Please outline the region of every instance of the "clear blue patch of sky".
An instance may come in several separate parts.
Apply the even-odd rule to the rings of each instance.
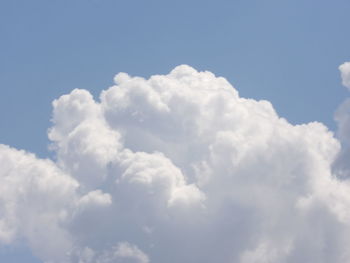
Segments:
[[[0,142],[36,153],[41,157],[49,156],[47,133],[50,122],[52,100],[76,88],[88,89],[97,98],[100,91],[112,85],[113,76],[121,71],[134,75],[148,77],[153,74],[163,74],[180,64],[188,64],[199,70],[208,70],[226,78],[237,88],[241,96],[271,101],[278,113],[293,123],[302,123],[312,121],[321,121],[334,131],[333,114],[336,108],[348,95],[347,91],[341,86],[338,65],[350,59],[350,2],[346,0],[215,0],[179,0],[175,1],[159,0],[30,0],[0,0]]]

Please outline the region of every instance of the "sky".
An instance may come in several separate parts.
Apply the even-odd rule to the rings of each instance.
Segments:
[[[117,262],[166,262],[166,251],[183,251],[184,257],[174,257],[175,262],[214,262],[244,262],[320,262],[343,261],[349,253],[343,246],[350,227],[343,222],[348,218],[349,199],[347,178],[350,169],[347,164],[350,126],[348,92],[348,66],[338,67],[350,59],[349,1],[273,0],[210,1],[72,0],[48,1],[0,0],[0,145],[1,182],[3,189],[0,198],[0,261],[9,262]],[[202,240],[201,236],[213,236],[221,242],[204,242],[201,246],[219,258],[200,253],[194,245],[198,240],[189,237],[187,247],[179,242],[188,231]],[[324,236],[340,245],[329,246],[326,252],[318,243],[303,249],[316,234],[321,241]],[[97,223],[96,212],[112,219],[103,221],[106,228],[85,232]],[[305,231],[319,214],[322,218],[313,231]],[[288,218],[288,209],[294,205],[300,209],[292,219]],[[203,216],[209,219],[193,226],[187,222]],[[252,194],[266,202],[256,203],[248,197]],[[305,258],[299,258],[292,251],[304,251]],[[107,231],[114,223],[122,230]],[[174,221],[161,217],[165,214],[176,217]],[[56,247],[40,248],[51,241]],[[181,228],[177,233],[170,232],[174,225]],[[283,231],[285,224],[291,226],[291,232]],[[284,202],[276,202],[277,195]],[[6,179],[9,173],[14,180]],[[267,221],[275,222],[273,228]],[[69,259],[63,257],[69,251]],[[144,205],[137,200],[146,200]]]
[[[2,142],[34,152],[43,157],[48,155],[46,133],[50,118],[52,100],[75,88],[87,89],[97,96],[100,90],[109,87],[115,74],[124,71],[132,75],[148,77],[154,74],[165,74],[177,65],[188,64],[200,70],[208,70],[226,78],[237,88],[242,96],[271,101],[279,114],[293,123],[302,123],[317,120],[334,129],[333,114],[337,106],[347,94],[341,86],[337,66],[350,59],[348,48],[350,44],[348,26],[350,5],[348,1],[282,1],[278,0],[250,1],[136,1],[98,0],[48,1],[35,1],[1,0],[0,5],[0,19],[1,47],[0,52],[1,120],[0,138]]]

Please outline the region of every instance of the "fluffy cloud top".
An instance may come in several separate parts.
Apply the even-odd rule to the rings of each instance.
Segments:
[[[269,102],[242,98],[226,80],[209,72],[198,72],[187,65],[177,67],[167,75],[156,75],[146,79],[119,73],[115,78],[115,85],[101,92],[100,99],[96,101],[88,91],[78,89],[53,101],[52,127],[48,131],[56,157],[55,161],[38,159],[33,154],[0,145],[0,242],[10,245],[22,240],[27,242],[34,254],[47,263],[84,263],[135,262],[139,263],[218,262],[264,263],[283,262],[350,262],[350,182],[338,175],[346,172],[341,155],[347,147],[345,143],[341,144],[323,124],[317,122],[294,126],[278,116]],[[340,125],[340,138],[346,142],[350,125],[349,111],[340,110],[336,118]],[[349,85],[349,63],[340,66],[344,85]]]

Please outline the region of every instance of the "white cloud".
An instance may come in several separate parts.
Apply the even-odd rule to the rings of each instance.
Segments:
[[[349,89],[350,89],[350,62],[346,62],[339,66],[340,73],[341,71],[342,84]]]
[[[345,149],[325,126],[317,122],[294,126],[278,116],[269,102],[240,98],[238,93],[225,79],[208,72],[199,72],[188,66],[183,65],[176,68],[167,75],[154,75],[149,80],[120,73],[115,77],[115,85],[101,92],[100,101],[95,100],[87,90],[76,90],[55,100],[49,137],[56,155],[56,161],[40,160],[33,155],[4,146],[0,146],[0,241],[9,245],[20,239],[26,240],[36,255],[45,262],[59,263],[64,262],[78,263],[137,262],[141,263],[214,262],[348,262],[350,258],[350,185],[348,181],[337,179],[336,175],[346,170],[341,168],[334,169],[334,160],[340,163],[339,154]],[[339,116],[341,140],[346,141],[349,113],[345,110]]]
[[[105,262],[117,262],[124,263],[128,262],[133,263],[131,262],[140,263],[148,263],[149,261],[148,256],[146,255],[140,250],[137,247],[126,242],[121,242],[116,246],[115,250],[112,255],[107,256],[108,260]],[[104,263],[105,261],[100,262]]]
[[[65,221],[72,204],[76,198],[75,192],[79,184],[68,175],[59,170],[53,162],[49,160],[38,160],[34,155],[21,151],[16,150],[0,144],[0,209],[1,213],[0,220],[0,242],[9,244],[19,239],[23,238],[29,242],[34,252],[42,258],[48,260],[52,257],[58,260],[62,260],[62,256],[69,249],[72,241],[68,232],[61,224]]]
[[[149,263],[149,259],[147,255],[136,246],[131,244],[127,242],[120,242],[115,246],[111,247],[109,250],[105,250],[99,253],[95,251],[88,247],[86,247],[80,251],[75,257],[75,261],[82,263]]]

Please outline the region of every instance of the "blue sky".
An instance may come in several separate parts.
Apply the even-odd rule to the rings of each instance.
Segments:
[[[33,152],[42,157],[48,156],[47,129],[50,123],[53,100],[75,88],[85,88],[97,97],[101,90],[111,86],[114,75],[121,71],[134,75],[147,77],[154,74],[166,74],[177,65],[187,64],[199,70],[208,70],[228,79],[243,97],[270,100],[280,115],[294,124],[320,120],[334,131],[333,113],[348,94],[342,86],[337,66],[350,59],[350,45],[349,22],[350,2],[346,0],[321,1],[307,0],[226,0],[209,1],[181,0],[175,1],[153,0],[130,0],[126,1],[108,0],[62,0],[58,1],[36,0],[31,1],[0,0],[0,120],[0,143]],[[22,247],[15,250],[3,248],[0,252],[0,261],[13,262],[33,262]]]
[[[34,1],[2,0],[0,4],[0,30],[1,34],[0,73],[1,96],[0,101],[1,126],[0,133],[1,142],[36,152],[41,156],[45,156],[47,147],[46,130],[49,125],[52,100],[75,88],[85,88],[95,94],[111,85],[114,74],[123,71],[133,75],[148,76],[154,74],[166,73],[178,64],[188,64],[200,70],[209,70],[228,79],[239,91],[242,96],[270,100],[281,116],[295,124],[316,120],[321,121],[333,129],[333,111],[347,94],[340,84],[338,66],[349,59],[350,37],[348,33],[350,2],[345,0],[327,1],[298,0],[294,1],[269,0],[257,1],[123,1],[112,0]]]

